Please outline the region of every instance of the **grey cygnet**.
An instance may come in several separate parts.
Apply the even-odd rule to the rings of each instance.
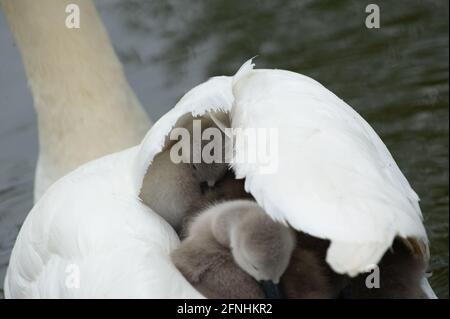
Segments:
[[[201,151],[205,145],[211,143],[210,141],[201,141],[201,148],[193,147],[193,142],[191,137],[190,144],[190,154],[182,156],[185,162],[175,163],[172,161],[170,151],[172,146],[156,155],[147,173],[144,178],[143,186],[140,195],[142,201],[165,219],[177,232],[181,227],[182,221],[190,207],[196,203],[202,202],[203,195],[207,189],[213,187],[217,181],[221,179],[228,171],[228,163],[226,163],[225,136],[222,132],[222,145],[217,145],[222,151],[222,161],[219,163],[206,163],[201,156]],[[214,123],[209,117],[193,118],[194,121],[200,119],[202,131],[211,127],[215,127]],[[193,127],[193,120],[186,126],[192,137]],[[194,156],[201,159],[200,163],[191,163]],[[214,145],[220,141],[214,140]]]
[[[198,214],[187,226],[187,238],[183,241],[178,249],[173,252],[172,259],[176,266],[193,286],[208,298],[277,298],[281,296],[277,286],[281,277],[287,268],[296,243],[295,233],[289,228],[272,220],[255,201],[247,200],[233,200],[214,205]]]

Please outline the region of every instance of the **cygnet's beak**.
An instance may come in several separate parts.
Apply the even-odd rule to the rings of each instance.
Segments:
[[[269,280],[264,280],[260,282],[262,286],[265,296],[266,299],[280,299],[283,297],[282,296],[281,292],[277,283],[276,285],[273,281]]]

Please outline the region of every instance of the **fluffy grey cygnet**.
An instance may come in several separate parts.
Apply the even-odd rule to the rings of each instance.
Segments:
[[[222,178],[228,171],[228,164],[226,163],[225,144],[225,137],[222,132],[222,143],[217,145],[217,149],[221,147],[222,153],[222,161],[219,163],[208,163],[204,162],[201,153],[204,146],[208,144],[211,146],[210,141],[201,141],[201,148],[193,147],[193,139],[190,140],[190,151],[188,155],[183,155],[185,162],[175,163],[172,161],[170,152],[173,145],[160,153],[156,155],[146,175],[145,175],[140,197],[142,201],[169,222],[175,230],[179,230],[181,226],[182,221],[190,207],[197,203],[202,202],[203,195],[207,189],[214,186],[216,182]],[[202,131],[211,127],[215,127],[214,121],[207,117],[195,118],[185,126],[193,137],[193,121],[200,119]],[[201,159],[201,163],[191,163],[194,156]],[[220,141],[214,140],[214,145]]]
[[[290,228],[275,222],[268,216],[256,202],[248,200],[233,200],[214,205],[202,212],[192,219],[187,228],[187,237],[172,255],[173,262],[191,284],[208,298],[275,298],[280,296],[277,286],[288,265],[296,243],[295,234]]]

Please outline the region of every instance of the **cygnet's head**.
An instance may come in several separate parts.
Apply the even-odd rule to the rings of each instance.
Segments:
[[[237,226],[232,230],[230,238],[230,243],[233,256],[236,263],[246,272],[255,279],[262,284],[266,297],[271,298],[279,298],[281,295],[277,286],[281,277],[287,268],[296,242],[294,232],[289,228],[281,224],[275,222],[255,203],[254,209],[244,216]]]
[[[223,178],[229,169],[227,163],[206,163],[203,162],[199,163],[195,163],[191,164],[192,173],[194,177],[203,189],[214,187],[217,182]]]

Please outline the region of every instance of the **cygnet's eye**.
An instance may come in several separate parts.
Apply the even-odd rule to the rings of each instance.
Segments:
[[[260,269],[252,264],[250,264],[252,268],[255,268],[253,269],[257,271]]]

